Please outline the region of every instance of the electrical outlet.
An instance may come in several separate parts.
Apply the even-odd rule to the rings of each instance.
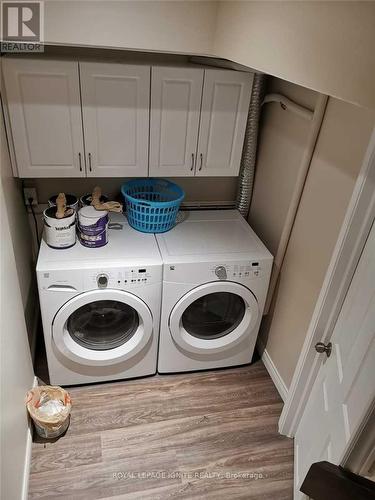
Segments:
[[[24,198],[26,206],[28,206],[30,205],[29,200],[31,198],[33,199],[32,204],[33,205],[38,205],[37,194],[36,188],[32,187],[24,187],[23,190],[24,194]]]

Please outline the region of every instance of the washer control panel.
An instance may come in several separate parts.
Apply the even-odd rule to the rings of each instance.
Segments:
[[[156,264],[145,267],[110,267],[106,266],[94,268],[85,268],[70,270],[55,270],[40,272],[38,274],[38,281],[40,290],[44,290],[52,292],[71,293],[75,294],[83,291],[105,289],[131,290],[135,286],[145,286],[160,283],[162,279],[163,270],[161,265]]]
[[[109,268],[93,270],[86,275],[84,279],[86,289],[127,289],[137,285],[145,285],[155,283],[161,281],[162,277],[162,270],[151,266],[151,267],[114,268]]]
[[[118,271],[117,275],[117,279],[118,283],[122,281],[126,284],[145,284],[151,281],[151,274],[147,268],[133,268],[122,271]]]
[[[259,262],[255,261],[253,262],[242,263],[236,264],[224,264],[215,266],[212,271],[217,279],[223,280],[227,280],[240,281],[241,279],[252,278],[252,279],[260,277],[262,274],[262,270]]]

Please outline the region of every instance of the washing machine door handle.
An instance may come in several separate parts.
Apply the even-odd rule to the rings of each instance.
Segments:
[[[72,298],[61,307],[55,316],[52,325],[52,348],[58,351],[58,353],[64,357],[81,365],[92,366],[107,366],[122,362],[131,358],[137,354],[144,348],[151,338],[153,334],[153,318],[149,307],[138,297],[128,292],[120,290],[104,289],[99,289],[82,293]],[[81,343],[77,342],[68,330],[68,322],[70,317],[81,307],[93,304],[99,301],[112,301],[124,304],[135,310],[138,316],[138,325],[132,336],[122,344],[116,347],[102,348],[98,350],[86,347]]]
[[[216,281],[201,285],[187,292],[176,304],[172,310],[169,317],[169,327],[170,333],[175,343],[181,348],[188,352],[199,354],[212,354],[230,349],[241,342],[248,336],[252,334],[252,332],[257,325],[260,317],[260,312],[257,300],[253,293],[246,287],[238,283],[225,281],[221,282]],[[187,325],[187,319],[189,308],[192,304],[200,302],[200,306],[203,311],[205,307],[209,309],[209,305],[207,306],[204,297],[212,294],[219,294],[223,298],[227,294],[234,296],[241,299],[241,307],[237,307],[235,312],[238,316],[233,318],[232,327],[225,330],[224,326],[221,334],[209,335],[200,335],[191,331]],[[208,328],[214,326],[215,316],[215,312],[207,322]]]

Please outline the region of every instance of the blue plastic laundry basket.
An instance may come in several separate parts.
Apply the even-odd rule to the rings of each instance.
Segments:
[[[184,191],[177,185],[169,181],[162,179],[138,179],[132,180],[122,185],[121,190],[125,200],[127,217],[130,225],[134,228],[142,232],[153,233],[160,233],[168,231],[175,225],[178,212],[181,203],[185,195]]]

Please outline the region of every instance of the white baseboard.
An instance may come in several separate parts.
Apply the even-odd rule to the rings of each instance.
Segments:
[[[31,419],[29,418],[26,447],[25,458],[25,462],[23,479],[22,492],[22,500],[28,500],[29,479],[31,462],[32,447],[33,429]],[[35,375],[33,383],[33,388],[38,385],[38,380]]]
[[[288,395],[288,389],[272,360],[269,354],[265,348],[262,355],[262,360],[268,372],[278,391],[283,401],[285,401]]]

